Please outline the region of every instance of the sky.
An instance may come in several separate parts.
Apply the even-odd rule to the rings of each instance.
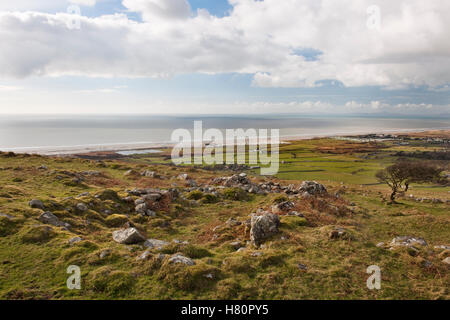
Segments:
[[[373,114],[450,117],[450,41],[448,35],[450,28],[450,1],[446,0],[263,0],[16,0],[0,2],[0,113],[97,113],[222,114],[226,113]]]

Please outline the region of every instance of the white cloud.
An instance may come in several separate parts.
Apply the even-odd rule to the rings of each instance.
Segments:
[[[94,6],[96,4],[97,0],[69,0],[70,3],[84,6]]]
[[[213,73],[234,72],[254,74],[253,85],[265,87],[313,87],[317,81],[335,79],[347,86],[360,86],[373,85],[391,88],[426,85],[441,88],[450,82],[450,44],[447,33],[450,28],[450,1],[401,0],[397,1],[381,0],[301,0],[279,1],[230,0],[233,9],[229,16],[218,18],[201,9],[195,16],[186,0],[124,0],[123,4],[130,10],[141,13],[144,22],[131,21],[123,14],[93,18],[81,17],[81,30],[70,30],[66,24],[74,17],[66,14],[20,13],[0,13],[0,76],[11,77],[77,75],[112,77],[167,77],[182,73]],[[375,3],[381,8],[381,27],[379,31],[368,29],[366,8]],[[316,60],[292,53],[298,48],[312,48],[322,53]]]
[[[16,91],[24,89],[22,87],[12,86],[0,85],[0,92],[3,91]]]
[[[136,12],[140,12],[144,20],[148,21],[164,19],[187,19],[191,13],[191,9],[189,4],[187,0],[123,0],[123,5],[131,11]]]

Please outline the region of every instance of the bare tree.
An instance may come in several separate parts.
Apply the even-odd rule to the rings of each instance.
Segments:
[[[379,181],[387,184],[391,188],[392,192],[390,198],[391,202],[395,202],[395,198],[398,192],[405,192],[408,190],[411,183],[423,183],[442,182],[441,174],[443,169],[429,163],[420,161],[421,162],[402,160],[386,168],[377,172],[376,176]]]

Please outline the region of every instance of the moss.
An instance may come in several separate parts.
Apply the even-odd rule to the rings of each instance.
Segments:
[[[46,242],[50,240],[56,236],[56,233],[51,226],[37,225],[39,226],[33,226],[25,228],[25,230],[21,231],[21,233],[20,238],[23,243],[35,243],[37,244]]]
[[[16,222],[13,220],[6,217],[0,216],[0,237],[4,237],[15,233],[18,231],[18,227]]]
[[[245,274],[249,276],[253,276],[255,274],[256,270],[252,265],[252,263],[248,258],[238,254],[237,256],[230,257],[224,260],[223,262],[224,270],[234,273],[240,273]]]
[[[276,266],[277,267],[282,266],[285,262],[284,263],[285,255],[283,254],[274,254],[276,253],[270,254],[266,253],[262,258],[258,265],[259,267],[263,268],[267,268],[272,266]]]
[[[171,287],[186,291],[199,290],[205,290],[212,287],[220,277],[221,273],[218,268],[201,263],[193,266],[188,266],[180,264],[172,264],[167,261],[165,261],[161,267],[157,278],[162,280]]]
[[[223,300],[227,300],[236,299],[239,295],[240,290],[241,292],[241,287],[239,283],[236,279],[232,278],[230,278],[219,281],[216,286],[216,294],[215,298]]]
[[[134,277],[128,272],[116,270],[112,270],[109,266],[99,268],[90,274],[90,287],[93,291],[101,293],[105,293],[110,298],[119,298],[131,293],[135,283]]]
[[[189,192],[186,197],[187,199],[194,200],[199,200],[204,196],[203,192],[202,192],[198,190],[194,190],[194,191]]]
[[[127,216],[118,214],[112,214],[105,219],[105,224],[109,227],[119,227],[126,223],[128,220]]]
[[[218,202],[218,197],[212,194],[206,194],[200,199],[201,203],[208,204],[212,204]]]
[[[283,216],[281,219],[281,228],[294,229],[295,229],[298,227],[306,226],[309,224],[308,223],[307,219],[303,217],[291,216]]]
[[[211,252],[204,248],[199,247],[189,244],[190,245],[180,244],[174,244],[172,243],[161,250],[162,253],[169,254],[181,253],[186,256],[193,259],[199,259],[204,257],[208,257],[212,256]]]
[[[211,252],[204,248],[199,247],[192,245],[187,245],[181,249],[181,252],[185,254],[187,256],[193,259],[199,259],[204,257],[208,257],[212,256]]]
[[[240,188],[226,188],[223,192],[223,197],[228,200],[239,201],[246,201],[250,199],[250,198],[249,194]]]
[[[278,195],[273,199],[273,203],[276,204],[284,202],[289,200],[289,198],[287,196],[283,195]]]
[[[104,201],[107,200],[115,201],[120,201],[120,197],[118,195],[114,190],[106,189],[97,194],[98,198]]]

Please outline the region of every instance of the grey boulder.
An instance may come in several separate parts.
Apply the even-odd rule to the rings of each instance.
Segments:
[[[129,228],[125,229],[119,230],[113,232],[113,240],[119,243],[124,244],[134,244],[145,241],[145,237],[135,228]]]
[[[261,215],[255,215],[257,214],[252,215],[251,220],[250,239],[254,245],[259,246],[264,240],[277,233],[278,233],[278,229],[280,222],[278,215],[270,213],[264,213]]]

